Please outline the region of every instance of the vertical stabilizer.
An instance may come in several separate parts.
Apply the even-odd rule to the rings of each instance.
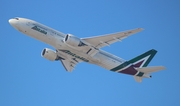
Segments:
[[[157,51],[153,49],[151,50],[150,50],[130,60],[123,63],[118,66],[117,66],[114,68],[110,70],[113,71],[125,74],[132,75],[133,75],[136,81],[138,82],[142,82],[142,79],[145,78],[151,78],[151,77],[150,73],[165,69],[165,67],[163,66],[157,66],[151,67],[147,67],[150,62],[157,52]]]

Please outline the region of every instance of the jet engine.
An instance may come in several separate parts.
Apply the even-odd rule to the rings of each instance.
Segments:
[[[81,41],[81,39],[79,39],[79,38],[74,36],[70,34],[67,34],[64,40],[65,43],[71,46],[75,47],[88,46],[86,44]]]
[[[58,60],[58,56],[55,51],[47,48],[46,48],[42,50],[41,56],[51,61],[53,61]]]

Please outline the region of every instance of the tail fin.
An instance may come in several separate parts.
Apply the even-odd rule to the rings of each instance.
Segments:
[[[165,67],[163,66],[157,66],[151,67],[147,67],[150,62],[157,52],[157,51],[153,49],[151,50],[150,50],[141,55],[134,58],[128,61],[129,63],[133,64],[133,66],[138,72],[134,77],[137,82],[142,82],[142,78],[151,78],[151,77],[150,73],[165,69]]]
[[[163,66],[147,67],[150,62],[157,52],[157,51],[153,49],[151,50],[150,50],[146,52],[145,53],[138,56],[130,60],[123,63],[118,66],[117,66],[114,68],[110,70],[113,71],[126,74],[132,75],[134,76],[136,81],[139,82],[143,81],[142,80],[142,78],[151,78],[151,76],[149,75],[151,72],[155,72],[159,70],[163,70],[164,68]]]
[[[131,75],[133,75],[138,71],[134,70],[133,69],[133,73],[128,71],[129,70],[124,70],[128,72],[123,72],[121,71],[127,68],[131,65],[133,68],[137,68],[146,67],[152,59],[157,52],[156,50],[152,49],[153,50],[149,50],[149,51],[145,53],[130,60],[125,62],[122,64],[121,64],[118,66],[110,70],[112,71],[121,72],[127,74],[131,73],[129,74]]]

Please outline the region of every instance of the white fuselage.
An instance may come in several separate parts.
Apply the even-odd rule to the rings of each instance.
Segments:
[[[91,38],[89,39],[78,38],[70,34],[65,34],[63,33],[46,26],[32,20],[27,19],[23,18],[14,18],[9,20],[9,22],[14,28],[27,35],[41,41],[46,43],[52,46],[56,49],[56,51],[48,49],[48,48],[43,49],[42,53],[41,55],[45,58],[52,61],[59,60],[60,60],[65,68],[68,72],[71,72],[77,63],[82,62],[86,62],[98,65],[102,67],[115,72],[122,73],[130,75],[133,75],[135,79],[137,82],[141,82],[143,77],[144,78],[151,78],[151,74],[150,76],[149,73],[164,69],[164,67],[162,66],[150,67],[146,67],[157,52],[157,51],[153,49],[146,52],[128,61],[126,61],[116,56],[104,51],[99,49],[103,45],[108,45],[116,41],[118,41],[134,33],[141,31],[143,29],[136,29],[116,34],[112,34],[104,36],[98,37],[93,37],[93,42]],[[95,42],[100,42],[100,47],[94,46],[96,45],[92,43],[97,43]]]
[[[75,49],[69,46],[64,43],[64,39],[67,34],[65,34],[63,33],[48,27],[32,20],[27,19],[23,18],[18,18],[18,20],[16,19],[10,19],[9,21],[13,27],[14,27],[21,32],[29,36],[39,40],[48,44],[52,46],[57,50],[69,50],[70,52],[71,53],[67,53],[59,51],[58,54],[61,57],[65,58],[70,56],[70,57],[74,58],[74,55],[79,56],[79,57],[84,59],[84,60],[88,60],[89,63],[96,64],[110,70],[115,67],[125,62],[124,60],[116,56],[106,52],[102,50],[97,50],[96,54],[92,56],[88,54],[87,55],[87,51],[83,51],[81,50]],[[80,60],[83,61],[82,59]],[[79,59],[78,57],[77,59]],[[88,61],[84,61],[86,62]]]

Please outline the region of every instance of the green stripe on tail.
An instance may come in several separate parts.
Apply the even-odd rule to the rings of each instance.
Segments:
[[[146,67],[150,62],[157,52],[157,51],[153,49],[151,50],[150,50],[141,55],[138,56],[128,61],[127,61],[120,65],[110,70],[113,71],[117,71],[127,67],[127,69],[130,64],[131,64],[135,67]]]

